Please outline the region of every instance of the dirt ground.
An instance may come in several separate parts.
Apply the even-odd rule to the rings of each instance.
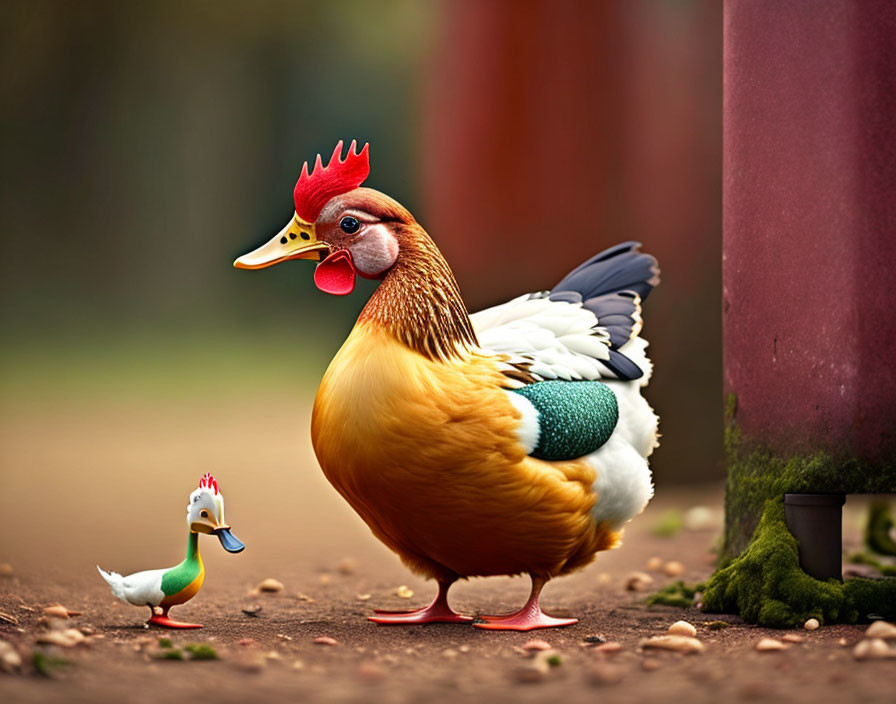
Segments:
[[[721,527],[721,488],[661,490],[649,509],[631,524],[622,548],[599,556],[588,569],[549,584],[542,599],[546,611],[580,617],[577,626],[529,633],[485,632],[463,624],[383,628],[365,620],[374,608],[416,607],[431,599],[434,587],[412,576],[373,537],[322,478],[307,442],[308,414],[294,398],[263,395],[251,399],[223,397],[214,404],[185,401],[170,407],[136,401],[18,405],[4,408],[0,436],[2,457],[0,561],[12,565],[13,574],[0,580],[0,637],[24,655],[23,673],[0,676],[0,699],[9,702],[305,701],[565,701],[782,701],[893,702],[896,660],[856,662],[851,653],[865,626],[834,626],[798,633],[806,639],[782,652],[760,653],[753,648],[762,636],[781,637],[784,632],[741,624],[736,617],[678,608],[644,606],[645,592],[626,591],[625,580],[653,557],[682,562],[685,581],[698,581],[711,574],[711,549]],[[200,543],[208,577],[198,596],[171,615],[205,624],[202,630],[181,633],[142,627],[148,612],[116,601],[96,572],[95,564],[124,573],[172,565],[183,558],[186,499],[204,470],[216,474],[227,503],[227,519],[248,548],[241,555],[226,554],[211,537]],[[44,606],[57,602],[82,613],[68,623],[93,634],[75,648],[40,650],[70,662],[41,677],[31,663]],[[527,597],[528,579],[493,578],[457,584],[450,595],[455,608],[471,614],[515,611]],[[638,644],[681,618],[695,624],[707,651],[698,655],[643,651]],[[707,525],[663,539],[653,532],[669,510],[708,506]],[[534,638],[546,640],[559,653],[554,666],[535,682],[521,681],[530,657],[520,647]],[[155,660],[159,636],[169,637],[176,648],[196,642],[212,644],[220,659],[212,661]],[[269,576],[286,585],[279,594],[252,594],[252,587]],[[606,654],[584,640],[591,635],[621,643],[621,652]],[[855,508],[844,521],[848,540],[858,535],[859,516]],[[673,580],[661,571],[652,571],[651,592]],[[720,619],[732,625],[718,630],[705,625]],[[414,593],[407,599],[395,594],[401,584]],[[335,646],[314,643],[322,635],[336,640]],[[256,617],[242,613],[261,605]]]

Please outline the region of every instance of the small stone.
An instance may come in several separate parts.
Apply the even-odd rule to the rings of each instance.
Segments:
[[[320,636],[314,638],[312,642],[315,644],[319,645],[334,646],[338,645],[338,641],[332,637],[326,636]]]
[[[36,642],[40,644],[56,645],[60,647],[69,648],[73,647],[83,642],[86,638],[81,632],[76,629],[67,629],[62,631],[56,630],[49,631],[38,636]]]
[[[332,581],[332,575],[325,573],[320,575],[319,576],[319,580],[320,584],[325,585],[329,585]]]
[[[296,593],[295,598],[299,601],[311,603],[315,602],[313,598],[303,593]]]
[[[356,599],[360,600],[361,601],[365,601],[369,600],[372,596],[371,594],[367,593],[358,593],[360,594],[356,594]]]
[[[682,636],[695,637],[697,633],[697,629],[693,625],[685,621],[681,620],[670,625],[667,631],[669,634]]]
[[[861,660],[880,659],[896,657],[896,650],[891,650],[883,639],[879,638],[866,638],[858,643],[853,650],[854,659]]]
[[[9,563],[4,562],[0,564],[0,577],[9,577],[13,576],[14,572],[12,565]]]
[[[233,660],[234,666],[242,671],[252,673],[258,673],[264,670],[267,665],[267,661],[265,657],[261,652],[255,651],[243,651],[238,657]]]
[[[696,638],[677,635],[663,635],[645,639],[640,642],[641,647],[668,650],[684,653],[692,653],[697,654],[705,651],[705,645]]]
[[[298,671],[306,669],[305,668],[305,663],[301,660],[297,659],[292,663],[291,668]]]
[[[458,651],[451,648],[447,648],[442,651],[442,656],[448,659],[455,659],[458,655]]]
[[[705,506],[695,506],[686,511],[684,518],[684,525],[687,530],[692,531],[699,531],[713,528],[715,523],[715,517],[712,509]]]
[[[536,683],[544,680],[550,669],[550,665],[546,662],[542,660],[531,660],[519,666],[514,671],[514,676],[517,681],[523,683]]]
[[[601,572],[598,576],[597,580],[599,585],[608,585],[612,582],[612,578],[610,574],[605,572]]]
[[[250,617],[258,617],[262,611],[262,607],[260,604],[256,604],[242,609],[242,613]]]
[[[663,572],[670,577],[674,577],[682,575],[685,571],[685,567],[680,561],[672,561],[666,562],[663,568]]]
[[[464,644],[458,647],[458,651],[462,653],[466,653],[470,652],[471,648],[469,645]],[[409,654],[415,654],[413,651]]]
[[[47,616],[54,618],[67,619],[70,617],[69,610],[65,607],[56,603],[55,605],[48,606],[43,609],[43,613]]]
[[[337,565],[337,571],[341,574],[347,576],[355,574],[357,571],[357,562],[353,559],[349,557],[344,557]]]
[[[798,634],[789,633],[782,636],[781,639],[783,642],[790,643],[801,643],[805,641],[805,637]]]
[[[804,624],[804,629],[811,631],[815,630],[819,628],[820,624],[818,620],[814,618],[809,618]]]
[[[245,647],[253,646],[258,642],[254,638],[250,638],[246,637],[248,638],[243,638],[238,641],[238,644]]]
[[[363,661],[358,668],[358,674],[361,679],[368,683],[376,683],[382,681],[386,676],[386,671],[374,662],[370,661]]]
[[[281,592],[284,588],[283,583],[273,578],[267,578],[258,584],[256,590],[260,592],[273,593]]]
[[[838,641],[838,645],[843,646],[847,646],[849,645],[848,641],[845,637],[841,637]]]
[[[596,646],[595,650],[605,654],[612,654],[620,652],[622,650],[622,646],[619,642],[609,641]]]
[[[8,642],[4,640],[0,640],[0,670],[8,673],[12,673],[20,669],[22,662],[21,657],[15,648]]]
[[[405,585],[400,585],[395,591],[395,593],[398,597],[408,599],[414,597],[414,592],[410,588]]]
[[[18,619],[12,615],[4,612],[0,612],[0,622],[7,623],[13,625],[18,625],[19,623]]]
[[[632,572],[627,578],[625,582],[625,588],[629,591],[643,592],[650,588],[654,581],[652,577],[648,574],[643,572]]]
[[[621,667],[605,663],[596,663],[589,671],[588,676],[589,682],[595,686],[609,686],[617,684],[623,679],[624,673]]]
[[[661,668],[661,664],[659,660],[655,658],[646,658],[641,662],[641,666],[644,671],[649,672],[655,671]]]
[[[527,642],[522,646],[523,650],[530,651],[540,651],[549,650],[552,648],[551,644],[544,640],[534,639]]]
[[[658,572],[662,570],[664,563],[661,557],[655,556],[648,559],[646,563],[646,570],[653,572]]]
[[[756,643],[755,648],[757,651],[764,652],[773,652],[785,650],[788,646],[784,643],[776,639],[770,638],[762,638]]]
[[[894,625],[884,621],[874,621],[866,630],[864,634],[864,638],[878,638],[884,640],[896,639],[896,625]]]
[[[268,660],[279,660],[283,657],[281,655],[278,651],[272,650],[265,653],[265,658]]]
[[[281,640],[288,641],[293,641],[292,637],[286,634],[278,633],[275,637]]]
[[[597,634],[591,634],[593,635],[584,636],[583,640],[586,644],[593,645],[597,645],[602,644],[608,642],[604,636]]]

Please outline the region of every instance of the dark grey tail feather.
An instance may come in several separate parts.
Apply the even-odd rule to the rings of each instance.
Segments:
[[[626,242],[601,252],[576,268],[560,281],[549,293],[551,300],[562,300],[572,303],[582,302],[582,306],[594,314],[600,327],[606,328],[610,335],[610,359],[601,361],[616,377],[625,380],[633,380],[643,376],[643,371],[633,362],[617,350],[631,339],[635,333],[634,329],[640,317],[641,303],[659,282],[659,267],[655,258],[638,250],[640,243]]]
[[[584,300],[610,293],[626,290],[635,291],[644,301],[659,282],[659,268],[656,259],[652,256],[638,251],[640,243],[631,241],[617,245],[597,254],[577,267],[552,288],[551,292],[574,291],[579,293]]]

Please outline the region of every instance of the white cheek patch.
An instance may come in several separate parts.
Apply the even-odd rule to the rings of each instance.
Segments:
[[[373,277],[382,273],[391,267],[397,259],[399,246],[395,238],[384,224],[367,225],[358,241],[349,246],[355,268],[364,275]]]

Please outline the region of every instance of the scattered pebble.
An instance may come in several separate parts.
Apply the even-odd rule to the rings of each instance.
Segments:
[[[314,638],[312,642],[315,644],[319,645],[334,646],[338,644],[337,640],[331,637],[327,636],[320,636]]]
[[[358,668],[358,674],[361,679],[368,683],[376,683],[382,681],[386,676],[386,671],[374,662],[370,661],[363,661]]]
[[[452,648],[446,648],[441,653],[443,657],[449,659],[455,659],[458,655],[458,651]]]
[[[602,644],[608,642],[604,636],[597,634],[593,634],[583,637],[583,641],[588,644]]]
[[[325,585],[332,583],[332,575],[325,573],[320,575],[319,576],[319,580],[320,584]]]
[[[667,632],[672,635],[695,637],[697,633],[697,629],[693,625],[686,621],[681,620],[670,625]]]
[[[672,561],[666,562],[663,568],[663,572],[670,577],[674,577],[682,575],[685,571],[685,567],[680,561]]]
[[[360,594],[356,594],[356,599],[360,600],[361,601],[366,601],[368,600],[373,596],[369,593],[358,593]]]
[[[405,585],[401,585],[395,590],[395,594],[399,597],[408,599],[414,597],[414,592],[410,588]]]
[[[755,648],[757,651],[764,652],[773,652],[785,650],[788,646],[779,640],[771,638],[762,638],[756,643]]]
[[[278,633],[277,635],[276,633],[276,638],[286,641],[293,641],[292,637],[286,634]]]
[[[458,647],[459,652],[463,653],[467,653],[471,651],[471,647],[465,644]],[[413,651],[409,654],[415,654],[412,649],[409,650]]]
[[[256,604],[249,607],[242,609],[242,613],[247,616],[254,617],[258,617],[263,608],[260,604]]]
[[[789,633],[782,636],[781,640],[788,643],[801,643],[805,641],[805,637],[798,634]]]
[[[650,672],[655,671],[661,668],[661,662],[656,658],[646,658],[641,662],[641,666],[644,671]]]
[[[896,639],[896,625],[883,621],[875,621],[867,628],[864,634],[864,638],[878,638],[884,640]]]
[[[52,630],[38,636],[36,642],[40,644],[56,645],[62,647],[68,648],[73,647],[85,641],[86,637],[77,629],[71,628],[63,630]]]
[[[896,657],[896,650],[891,650],[883,639],[879,638],[866,638],[858,643],[853,650],[854,659],[861,660],[880,659]]]
[[[301,660],[297,659],[291,665],[292,669],[299,671],[305,669],[305,663]]]
[[[646,563],[646,568],[648,571],[657,572],[661,571],[664,563],[661,557],[655,556],[648,559]]]
[[[629,591],[643,592],[650,588],[654,581],[650,575],[644,572],[632,572],[627,578],[625,582],[625,588]]]
[[[275,650],[270,650],[265,655],[266,660],[278,660],[282,659],[281,654]]]
[[[819,628],[820,624],[818,620],[814,618],[809,618],[804,624],[804,629],[810,631],[815,630]]]
[[[10,563],[2,562],[4,563],[0,563],[0,577],[9,577],[13,576],[14,572],[13,568]]]
[[[550,666],[545,660],[530,660],[519,666],[514,671],[514,676],[517,681],[523,683],[536,683],[542,681],[546,676],[550,670]]]
[[[255,589],[260,592],[274,593],[281,592],[284,588],[283,583],[278,580],[271,578],[265,578]]]
[[[601,572],[598,576],[597,580],[599,584],[604,585],[608,585],[612,582],[612,578],[610,574],[605,572]]]
[[[70,610],[59,604],[53,604],[55,605],[48,606],[43,609],[43,613],[47,616],[54,618],[67,619],[72,615],[76,615],[78,612],[70,612]]]
[[[841,637],[838,641],[838,645],[842,646],[846,646],[849,644],[847,639],[845,637]]]
[[[254,638],[250,638],[246,637],[248,638],[243,638],[238,641],[238,644],[245,647],[253,646],[258,642]]]
[[[684,525],[687,530],[694,531],[706,530],[715,527],[715,517],[712,509],[705,506],[695,506],[686,511],[684,518]]]
[[[21,657],[15,648],[11,644],[4,640],[0,640],[0,670],[8,673],[12,673],[20,669],[22,662]]]
[[[311,603],[315,602],[313,598],[303,593],[296,593],[295,598],[299,601]]]
[[[608,641],[597,646],[594,650],[607,654],[612,654],[620,652],[622,650],[622,646],[620,643],[613,641]]]
[[[0,612],[0,622],[7,623],[13,625],[18,625],[19,623],[18,619],[11,615],[4,612]]]
[[[527,642],[522,646],[523,650],[528,651],[540,651],[549,650],[552,648],[551,644],[544,640],[534,639]]]
[[[590,683],[595,686],[609,686],[617,684],[623,679],[624,673],[623,669],[618,666],[606,663],[599,662],[592,666],[588,674],[588,678]]]
[[[643,639],[640,643],[641,647],[646,648],[653,648],[667,650],[684,653],[701,653],[705,651],[705,645],[696,638],[677,635],[664,635]]]
[[[357,562],[353,559],[349,557],[346,557],[339,561],[337,567],[337,571],[341,574],[347,576],[355,574],[357,571]]]

